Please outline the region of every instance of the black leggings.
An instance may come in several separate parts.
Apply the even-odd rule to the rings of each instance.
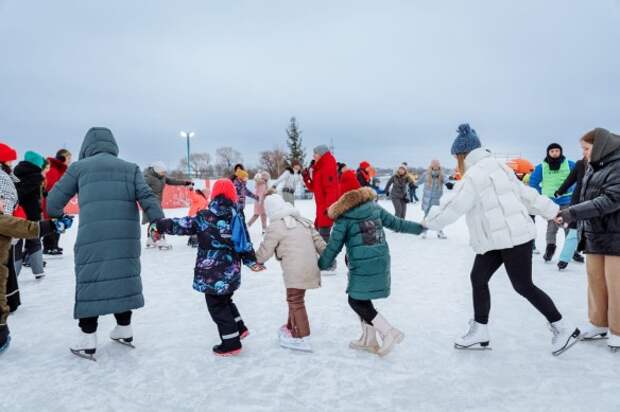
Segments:
[[[374,320],[378,313],[374,307],[371,300],[359,300],[352,298],[350,295],[348,298],[348,302],[350,306],[357,315],[367,324],[372,325],[372,320]]]
[[[83,318],[79,318],[79,326],[83,332],[88,334],[96,332],[98,327],[98,316],[93,317]],[[130,311],[114,314],[118,325],[121,326],[127,326],[131,324],[131,320],[132,312]]]
[[[482,324],[487,324],[491,305],[490,293],[488,284],[492,276],[503,264],[515,291],[525,298],[552,323],[560,320],[562,317],[551,298],[544,292],[534,285],[532,278],[532,241],[524,244],[507,249],[489,251],[483,255],[476,255],[471,275],[475,321]]]

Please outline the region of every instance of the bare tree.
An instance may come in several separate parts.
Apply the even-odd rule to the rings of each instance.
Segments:
[[[190,166],[193,173],[193,177],[200,178],[202,179],[211,177],[214,175],[215,171],[214,167],[211,163],[211,155],[208,153],[194,153],[190,155]],[[187,158],[180,159],[179,170],[187,170]]]
[[[270,174],[272,178],[277,178],[284,170],[287,166],[287,153],[283,150],[279,148],[276,148],[272,150],[262,151],[260,154],[259,162],[259,166]]]
[[[221,147],[216,149],[216,159],[215,168],[218,175],[223,176],[231,174],[233,170],[234,165],[243,161],[241,153],[231,147]]]

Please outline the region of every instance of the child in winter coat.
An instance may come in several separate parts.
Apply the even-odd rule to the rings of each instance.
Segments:
[[[247,187],[247,182],[249,178],[248,173],[244,169],[240,167],[236,169],[235,173],[231,179],[234,184],[237,193],[238,199],[237,206],[240,213],[245,216],[244,211],[246,203],[246,197],[250,197],[256,201],[258,201],[258,197],[251,191]]]
[[[71,226],[72,220],[70,217],[63,217],[57,220],[52,221],[48,220],[36,222],[30,221],[4,214],[5,206],[3,198],[0,198],[0,353],[4,352],[8,347],[10,343],[10,332],[7,323],[7,319],[10,311],[5,293],[4,294],[9,273],[8,264],[12,238],[29,239],[38,239],[54,231],[60,233]]]
[[[170,219],[160,219],[151,226],[149,230],[172,235],[198,235],[198,251],[194,273],[193,289],[204,294],[209,312],[219,331],[221,343],[213,347],[214,355],[229,356],[239,354],[242,348],[241,340],[250,334],[232,300],[234,291],[239,288],[241,280],[241,263],[258,272],[263,269],[256,261],[255,253],[253,249],[243,253],[236,252],[232,238],[232,221],[237,209],[237,195],[233,183],[228,179],[220,179],[214,183],[211,195],[211,201],[207,209],[199,211],[196,216]]]
[[[269,218],[269,224],[262,243],[256,254],[258,262],[262,264],[271,258],[274,254],[281,264],[289,309],[288,322],[279,329],[279,340],[281,346],[290,349],[311,352],[312,348],[308,339],[310,335],[310,328],[304,300],[306,290],[319,288],[321,283],[321,277],[317,262],[317,257],[325,248],[325,242],[315,229],[312,221],[302,218],[298,210],[279,195],[275,194],[268,196],[265,200],[265,208]]]
[[[332,233],[327,246],[319,261],[319,268],[324,269],[330,267],[341,250],[346,244],[349,273],[347,290],[349,304],[362,321],[362,335],[359,340],[351,342],[350,348],[376,353],[382,356],[388,354],[396,343],[400,343],[404,338],[404,334],[389,324],[374,308],[372,299],[387,298],[390,294],[390,255],[383,228],[386,227],[397,232],[419,234],[423,232],[423,227],[419,224],[395,217],[376,203],[376,194],[369,186],[347,191],[328,210],[329,218],[335,221]],[[379,346],[376,335],[378,331],[383,344]]]
[[[532,278],[532,241],[536,238],[537,230],[529,215],[540,215],[549,220],[558,214],[559,207],[547,197],[539,195],[534,189],[525,186],[516,178],[512,170],[502,162],[494,158],[489,151],[483,149],[475,131],[465,124],[458,127],[459,133],[453,144],[451,152],[458,160],[458,170],[463,172],[462,180],[457,183],[454,189],[454,195],[430,211],[422,224],[430,229],[439,230],[466,214],[470,237],[470,243],[477,255],[470,275],[473,289],[474,319],[470,321],[469,331],[461,338],[456,340],[455,347],[459,349],[484,348],[489,346],[489,335],[487,329],[491,300],[488,283],[495,272],[503,265],[515,290],[524,297],[547,318],[552,335],[552,353],[557,356],[574,344],[580,330],[566,327],[563,323],[562,317],[551,298],[534,284]]]
[[[263,232],[265,231],[267,224],[267,216],[265,210],[264,203],[268,188],[268,185],[270,177],[269,173],[262,171],[264,172],[258,172],[255,176],[255,194],[258,198],[254,205],[254,214],[248,223],[248,226],[252,226],[258,218],[260,218]]]
[[[198,189],[194,189],[191,185],[189,191],[190,208],[188,212],[188,217],[195,217],[199,211],[206,209],[208,206],[208,198],[202,190]],[[198,246],[198,239],[197,235],[191,235],[188,240],[188,245],[194,248]]]

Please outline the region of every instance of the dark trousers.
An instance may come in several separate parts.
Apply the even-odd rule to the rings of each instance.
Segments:
[[[544,292],[534,285],[532,278],[532,241],[524,244],[507,249],[489,251],[483,255],[477,255],[471,272],[471,276],[475,321],[482,324],[487,324],[491,305],[490,293],[488,284],[492,276],[503,264],[515,291],[525,298],[552,323],[560,320],[562,317],[551,298]]]
[[[359,300],[352,298],[350,295],[348,298],[348,302],[350,306],[357,315],[367,324],[372,325],[372,320],[374,320],[378,313],[375,308],[371,300]]]
[[[217,325],[219,334],[224,348],[232,350],[241,348],[240,335],[248,329],[244,323],[236,306],[232,300],[233,294],[223,295],[217,295],[205,294],[207,306],[212,319]]]
[[[98,316],[93,317],[81,318],[79,320],[79,326],[82,331],[83,332],[88,334],[96,332],[98,327]],[[131,320],[132,312],[130,311],[114,314],[118,325],[121,326],[127,326],[131,324]]]
[[[7,265],[8,271],[8,277],[6,285],[6,299],[10,312],[16,311],[21,304],[20,294],[18,282],[18,263],[16,260],[19,255],[16,246],[12,246],[9,253],[9,260]],[[17,246],[21,247],[19,242]],[[4,293],[4,291],[0,291],[0,293]],[[1,313],[0,318],[2,318]]]
[[[407,203],[406,199],[404,199],[392,198],[392,202],[395,210],[395,216],[402,219],[406,218]]]
[[[43,237],[43,247],[45,250],[56,249],[59,247],[59,242],[60,234],[59,234],[55,232],[50,232],[47,236]]]

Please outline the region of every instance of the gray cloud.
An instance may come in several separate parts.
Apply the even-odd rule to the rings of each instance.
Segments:
[[[50,154],[63,144],[76,151],[88,127],[101,124],[112,128],[121,144],[121,155],[143,164],[160,158],[172,166],[185,154],[180,129],[195,129],[194,150],[214,152],[216,146],[231,144],[242,151],[247,162],[256,162],[258,150],[284,144],[284,129],[291,114],[299,118],[308,147],[334,139],[337,157],[352,164],[364,158],[385,167],[406,160],[413,164],[426,164],[432,157],[451,163],[449,148],[459,122],[469,121],[487,146],[500,152],[519,153],[538,161],[550,139],[563,143],[574,157],[578,154],[576,142],[581,133],[597,125],[620,131],[617,100],[620,90],[619,26],[620,8],[617,1],[443,1],[372,1],[308,2],[115,1],[102,2],[66,1],[44,2],[10,0],[0,3],[0,85],[0,137],[21,150],[34,149]]]

